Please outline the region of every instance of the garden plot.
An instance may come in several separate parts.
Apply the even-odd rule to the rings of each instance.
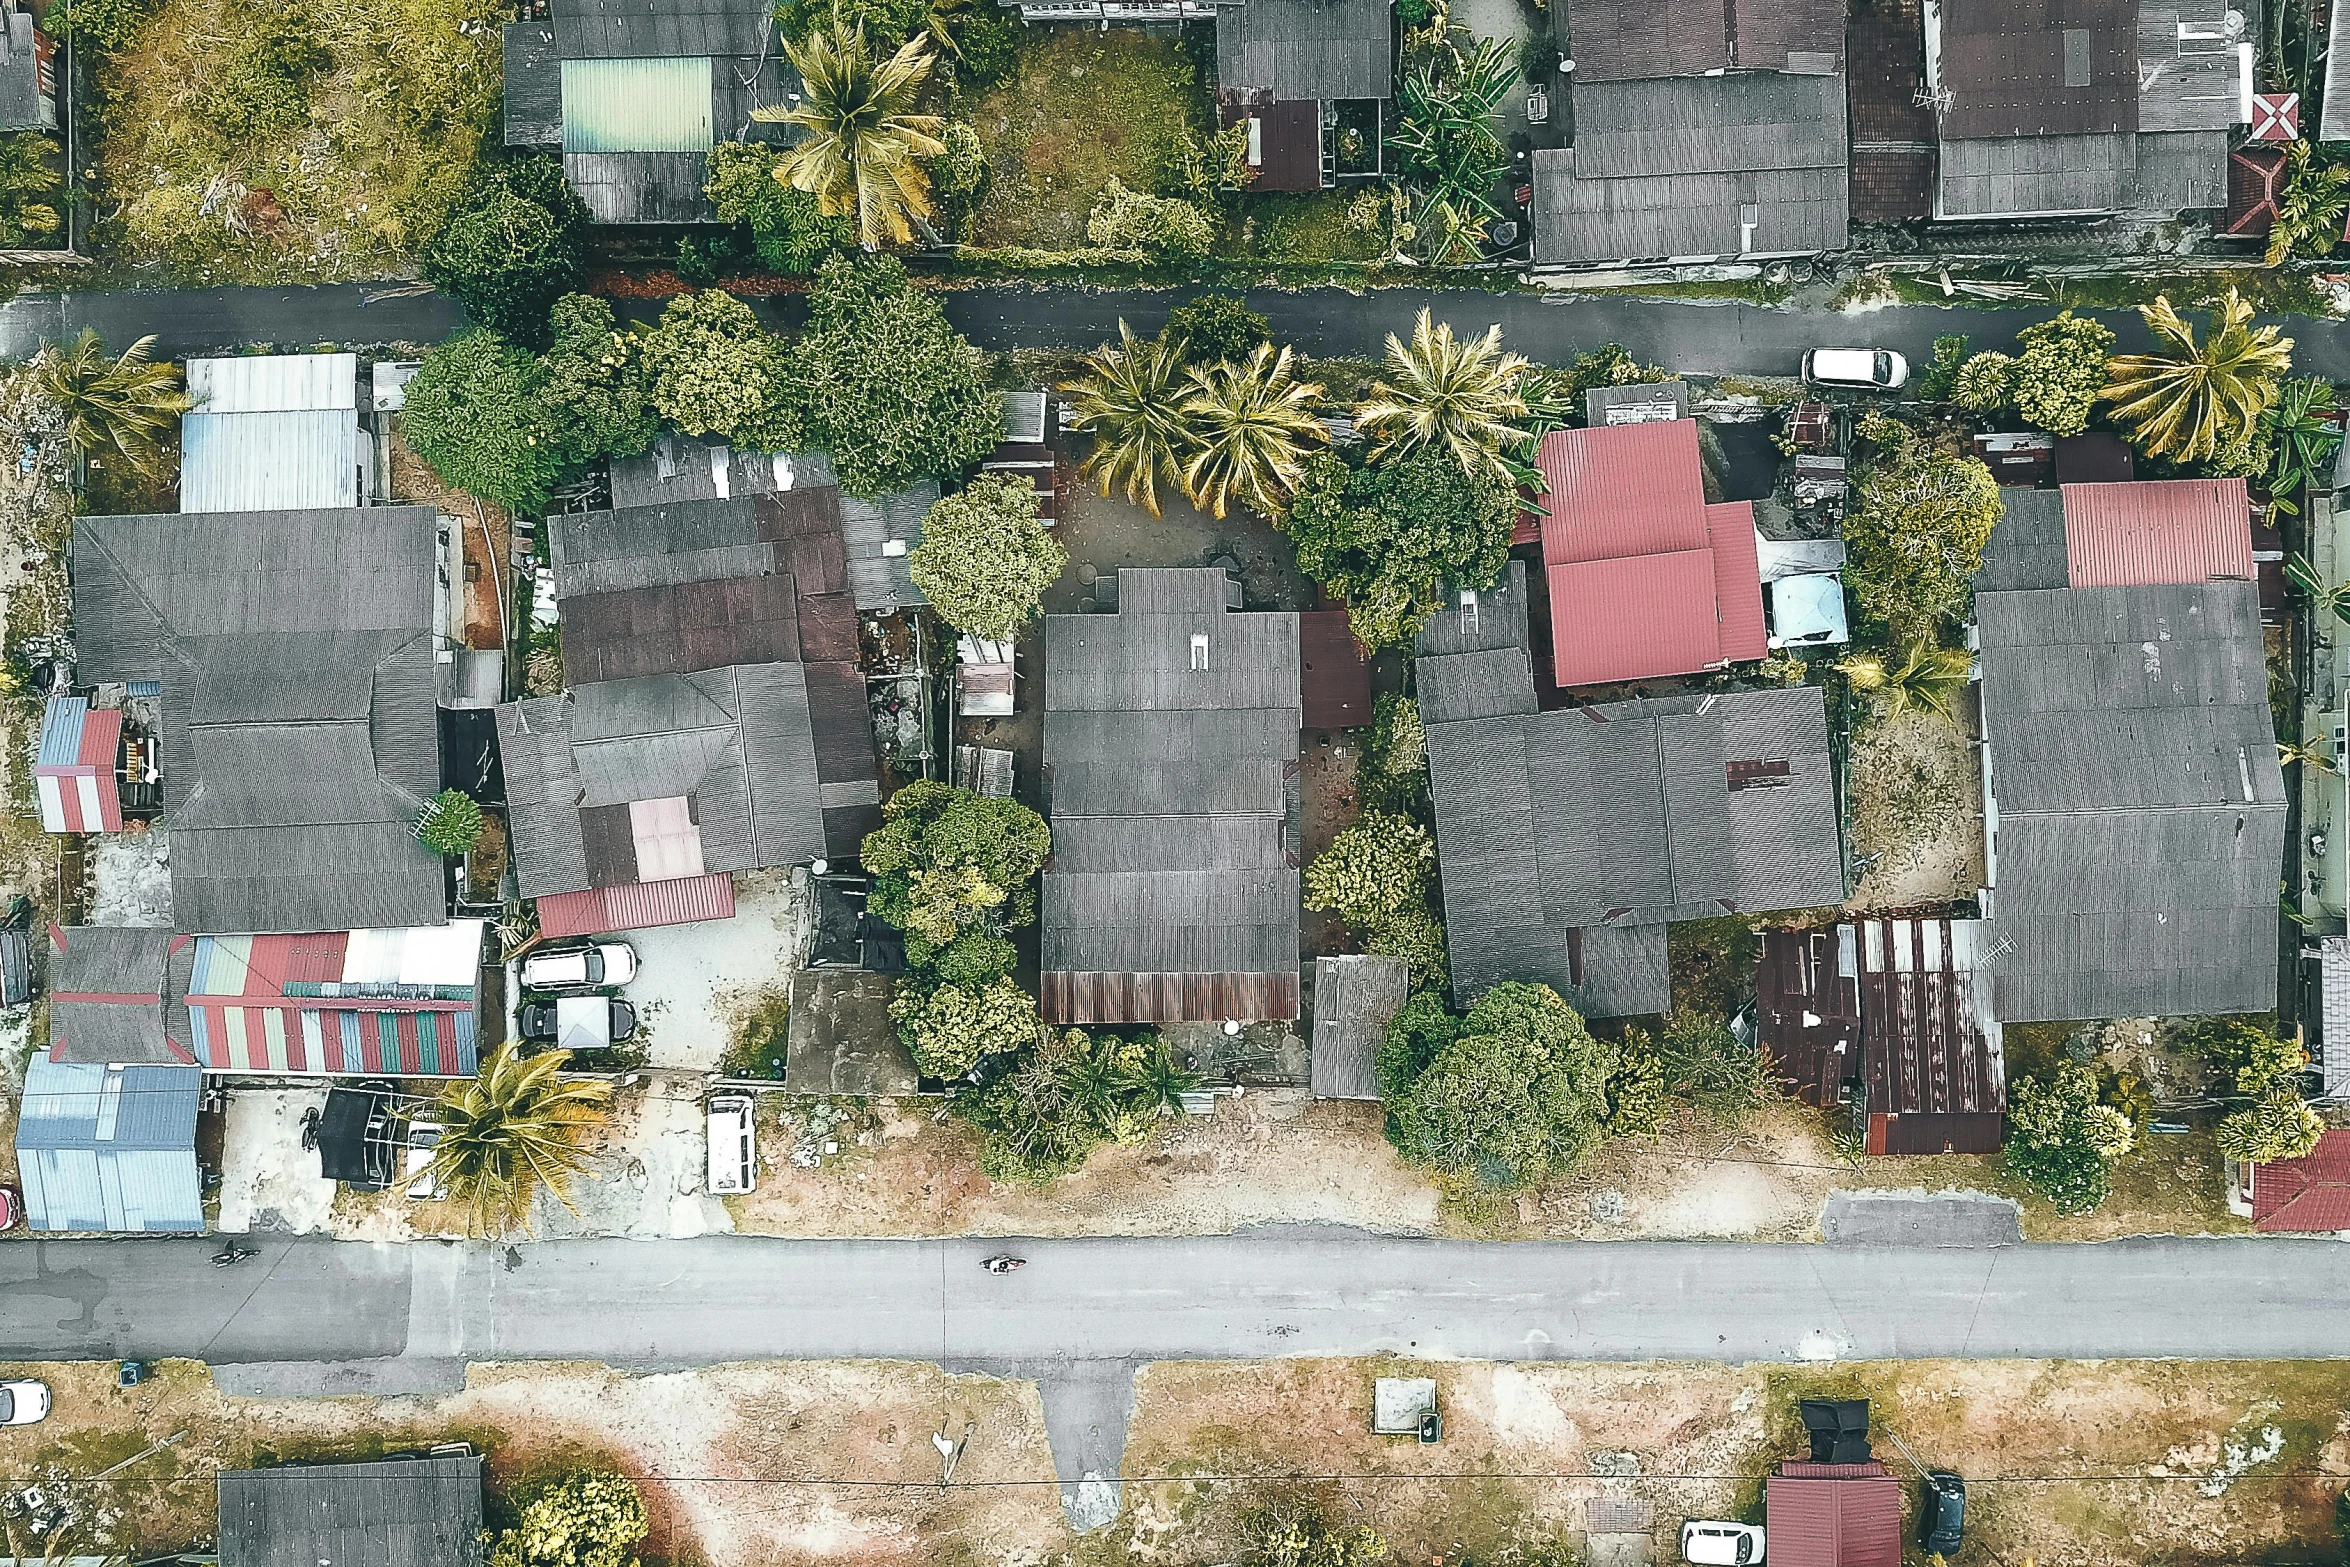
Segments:
[[[1914,712],[1865,724],[1855,737],[1849,768],[1854,855],[1864,870],[1846,912],[1865,915],[1946,905],[1977,892],[1983,880],[1983,801],[1980,765],[1966,729],[1931,713]]]

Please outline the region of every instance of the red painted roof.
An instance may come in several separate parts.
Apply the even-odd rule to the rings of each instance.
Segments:
[[[1769,1561],[1776,1567],[1900,1567],[1902,1556],[1900,1484],[1877,1464],[1843,1465],[1790,1462],[1766,1480],[1766,1523]]]
[[[2350,1230],[2350,1130],[2337,1129],[2324,1132],[2314,1152],[2301,1159],[2263,1163],[2251,1166],[2252,1198],[2256,1230],[2264,1232],[2325,1232]]]
[[[1370,676],[1365,652],[1351,631],[1346,610],[1319,610],[1299,613],[1303,725],[1317,729],[1357,727],[1371,722]]]
[[[2195,479],[2064,485],[2061,492],[2068,551],[2068,581],[2073,588],[2198,584],[2217,579],[2251,580],[2255,577],[2249,500],[2243,478]]]
[[[552,938],[648,928],[733,917],[734,891],[731,874],[722,873],[594,889],[540,897],[535,901],[542,935]]]
[[[1542,440],[1537,459],[1545,484],[1540,532],[1548,581],[1556,684],[1573,687],[1694,673],[1729,662],[1759,659],[1768,651],[1750,504],[1706,504],[1695,423],[1676,421],[1553,432]]]

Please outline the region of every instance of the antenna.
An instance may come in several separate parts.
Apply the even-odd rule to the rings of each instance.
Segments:
[[[1913,104],[1918,107],[1932,108],[1938,116],[1947,113],[1953,105],[1955,96],[1954,91],[1947,87],[1931,88],[1921,84],[1913,96]]]

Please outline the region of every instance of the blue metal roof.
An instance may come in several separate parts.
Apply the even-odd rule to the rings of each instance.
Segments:
[[[88,701],[83,697],[61,696],[50,698],[46,705],[36,765],[42,767],[65,767],[79,764],[82,733],[88,711]]]
[[[54,1062],[37,1053],[29,1062],[16,1137],[19,1168],[30,1225],[37,1230],[92,1231],[199,1231],[204,1227],[200,1177],[194,1153],[194,1131],[203,1075],[197,1067],[117,1066]]]
[[[182,513],[343,508],[359,505],[358,415],[348,407],[244,413],[191,413],[182,419]]]

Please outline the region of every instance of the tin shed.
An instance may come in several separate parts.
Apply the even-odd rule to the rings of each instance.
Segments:
[[[19,1169],[31,1229],[53,1231],[182,1232],[203,1230],[201,1180],[193,1148],[202,1072],[193,1066],[119,1066],[58,1062],[37,1053],[29,1060],[16,1135]]]
[[[189,360],[186,384],[196,406],[182,423],[181,512],[186,513],[353,507],[362,503],[356,354],[301,354]]]
[[[1788,1461],[1766,1480],[1766,1519],[1770,1559],[1775,1567],[1899,1567],[1902,1560],[1900,1484],[1877,1462],[1843,1464]]]

